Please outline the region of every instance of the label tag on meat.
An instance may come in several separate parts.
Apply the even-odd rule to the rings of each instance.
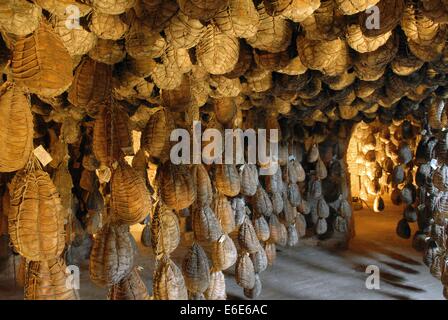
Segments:
[[[51,156],[45,149],[42,145],[39,145],[38,147],[33,150],[34,155],[35,155],[42,165],[45,166],[53,160]]]

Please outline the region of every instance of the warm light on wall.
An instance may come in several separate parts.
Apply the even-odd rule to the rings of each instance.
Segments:
[[[389,126],[385,126],[377,121],[368,124],[362,123],[357,124],[353,129],[348,148],[347,155],[347,161],[351,184],[351,192],[353,197],[358,197],[374,208],[378,212],[384,206],[383,199],[379,199],[387,194],[387,200],[395,187],[400,189],[408,182],[407,180],[410,173],[406,173],[404,179],[397,184],[393,184],[393,170],[398,167],[409,168],[410,161],[413,155],[418,139],[406,139],[405,135],[419,127],[409,121],[402,120],[393,122]],[[407,151],[407,160],[401,159],[404,151]],[[415,173],[415,167],[410,171]]]

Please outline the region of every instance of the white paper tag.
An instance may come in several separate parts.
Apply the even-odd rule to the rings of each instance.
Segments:
[[[430,166],[435,170],[437,167],[437,159],[432,159],[430,162]]]
[[[45,149],[42,145],[39,145],[38,147],[33,150],[33,152],[34,154],[41,163],[44,167],[45,166],[53,160],[51,156]]]
[[[218,242],[221,243],[225,240],[225,235],[224,234],[219,238]]]
[[[244,170],[245,164],[242,164],[239,169],[241,172]]]
[[[288,159],[289,161],[293,161],[296,160],[295,156],[293,155],[289,155]]]

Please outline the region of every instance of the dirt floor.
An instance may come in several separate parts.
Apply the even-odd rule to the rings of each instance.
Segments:
[[[429,271],[422,261],[421,254],[412,249],[410,240],[399,239],[395,233],[396,222],[401,218],[401,208],[386,204],[386,210],[382,213],[375,213],[368,209],[355,212],[356,236],[351,242],[348,250],[336,250],[330,246],[310,246],[310,240],[305,240],[296,248],[278,248],[276,264],[261,274],[263,289],[259,299],[413,299],[443,299],[441,282],[430,275]],[[154,260],[150,249],[144,247],[139,243],[140,231],[134,229],[133,234],[137,240],[139,253],[136,264],[143,268],[142,275],[151,294],[152,288],[151,282]],[[81,287],[79,292],[81,299],[106,299],[107,291],[92,284],[89,278],[87,262],[81,266]],[[0,280],[0,299],[23,299],[23,290],[11,278]],[[366,289],[365,282],[368,276],[365,272],[367,265],[376,265],[380,271],[380,290]],[[232,276],[232,269],[227,274],[227,291],[229,299],[244,299],[243,290],[237,286]],[[173,259],[179,266],[185,251],[185,241],[173,255]],[[412,228],[416,228],[415,223]]]

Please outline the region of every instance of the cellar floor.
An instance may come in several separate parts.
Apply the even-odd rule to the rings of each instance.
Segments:
[[[313,246],[303,244],[293,248],[278,248],[276,264],[261,274],[263,289],[260,299],[443,299],[441,282],[431,276],[427,268],[421,261],[421,254],[412,249],[411,241],[398,238],[395,234],[395,226],[401,215],[401,208],[387,203],[385,213],[375,213],[368,209],[355,212],[356,237],[350,242],[349,250],[335,249],[330,246]],[[89,281],[88,266],[87,262],[81,268],[81,282],[80,295],[82,299],[104,299],[107,293],[105,289],[98,288]],[[153,266],[152,251],[138,243],[139,253],[137,264],[143,267],[142,275],[148,288],[152,288],[151,282]],[[0,299],[23,299],[22,289],[14,285],[14,279],[5,279],[0,282]],[[365,283],[367,276],[365,270],[368,265],[377,265],[380,271],[380,290],[367,290]],[[229,299],[244,299],[243,290],[236,285],[231,273],[227,271],[227,291]],[[179,266],[186,251],[185,243],[173,254],[173,259]],[[140,229],[133,231],[135,239],[140,239]]]

